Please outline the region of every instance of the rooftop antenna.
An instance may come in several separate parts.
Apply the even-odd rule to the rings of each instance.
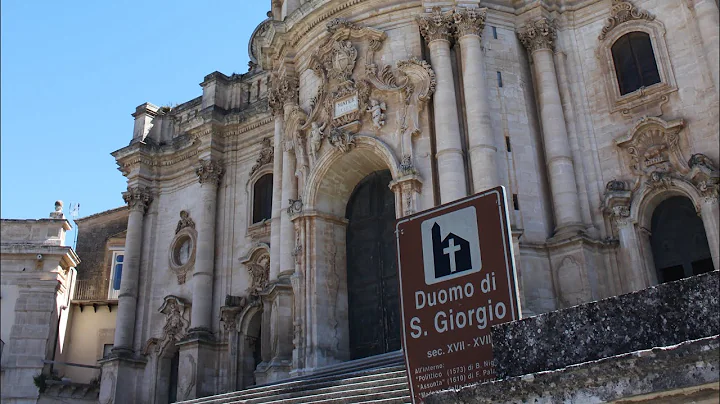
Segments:
[[[71,216],[73,220],[73,224],[75,224],[75,221],[79,216],[80,203],[70,203],[70,216]],[[76,224],[75,226],[75,231],[73,244],[73,248],[75,251],[77,242],[78,234],[78,229]]]

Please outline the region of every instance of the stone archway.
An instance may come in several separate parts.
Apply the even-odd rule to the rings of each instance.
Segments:
[[[352,146],[344,150],[336,149],[322,155],[309,174],[303,190],[302,210],[292,215],[297,235],[296,248],[296,270],[292,280],[295,298],[294,314],[294,365],[299,375],[317,368],[351,359],[348,295],[348,275],[346,241],[348,220],[345,216],[348,203],[357,185],[370,174],[379,171],[389,171],[391,194],[394,199],[394,217],[400,217],[416,209],[421,182],[414,172],[405,172],[390,148],[380,139],[365,135],[354,135]]]
[[[398,350],[401,348],[400,336],[401,328],[399,308],[398,277],[393,234],[395,218],[395,207],[394,196],[389,186],[392,179],[389,169],[374,172],[365,177],[355,188],[347,205],[346,217],[349,221],[346,235],[349,333],[350,359],[357,359]]]
[[[655,267],[659,283],[668,282],[703,273],[713,270],[712,260],[704,225],[702,219],[698,216],[695,208],[691,200],[683,196],[674,196],[660,202],[652,214],[650,240]]]

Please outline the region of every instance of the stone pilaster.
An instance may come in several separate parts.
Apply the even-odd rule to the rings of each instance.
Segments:
[[[617,229],[620,246],[620,259],[622,263],[622,273],[623,293],[628,293],[640,290],[650,286],[647,278],[646,263],[642,253],[641,244],[635,227],[635,223],[630,219],[630,207],[627,205],[617,205],[611,208],[611,217]]]
[[[533,58],[535,79],[538,90],[539,104],[546,161],[556,223],[555,237],[560,238],[573,235],[583,230],[577,187],[571,150],[560,96],[553,55],[554,44],[557,36],[556,29],[552,21],[544,18],[540,18],[527,23],[519,29],[518,36]]]
[[[433,100],[438,169],[441,199],[442,203],[448,202],[467,196],[467,188],[460,131],[450,51],[450,41],[452,37],[452,30],[453,18],[451,13],[444,13],[436,6],[432,11],[417,18],[421,33],[427,42],[430,49],[430,56],[437,83]]]
[[[704,197],[700,206],[700,212],[703,222],[710,250],[714,268],[716,269],[720,269],[720,211],[717,191],[710,190],[709,192],[706,192]]]
[[[127,191],[123,193],[123,199],[128,205],[130,211],[128,220],[124,260],[120,291],[118,298],[118,307],[114,345],[112,352],[117,356],[130,356],[133,352],[133,348],[138,290],[138,285],[142,245],[144,216],[153,198],[148,188],[135,186],[137,187],[129,187]]]
[[[201,188],[200,193],[202,207],[200,216],[196,223],[197,235],[197,243],[195,267],[193,274],[193,292],[190,334],[202,334],[206,336],[212,333],[211,324],[213,316],[212,310],[214,261],[215,253],[215,220],[217,201],[217,191],[224,172],[223,166],[216,161],[210,160],[202,160],[196,171]]]
[[[719,31],[720,27],[720,15],[717,4],[714,0],[694,0],[694,7],[698,25],[703,45],[704,52],[712,77],[716,91],[720,93],[720,35]]]
[[[468,129],[470,164],[472,174],[473,192],[476,193],[499,185],[499,178],[496,157],[497,150],[492,129],[489,110],[488,94],[481,41],[487,10],[486,8],[478,9],[456,9],[453,15],[456,36],[461,48],[464,97]]]

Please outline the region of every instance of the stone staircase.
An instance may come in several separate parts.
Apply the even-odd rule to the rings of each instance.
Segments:
[[[279,381],[275,383],[259,386],[255,386],[245,390],[182,402],[186,404],[213,404],[228,403],[251,404],[270,404],[281,403],[285,404],[316,403],[357,404],[362,403],[403,404],[411,402],[403,358],[399,351],[387,354],[343,363],[319,369],[311,375]]]

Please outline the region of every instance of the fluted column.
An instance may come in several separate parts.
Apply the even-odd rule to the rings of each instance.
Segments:
[[[484,28],[487,8],[480,9],[456,9],[453,15],[455,24],[455,32],[461,48],[464,97],[468,130],[470,163],[472,175],[473,191],[475,193],[500,185],[496,158],[497,150],[490,120],[488,91],[485,73],[481,41],[482,32]]]
[[[212,331],[212,317],[213,289],[215,246],[215,231],[217,196],[218,187],[225,169],[217,161],[209,160],[202,160],[196,171],[201,188],[200,193],[202,208],[201,215],[196,224],[197,234],[196,258],[193,276],[192,304],[191,327],[189,332],[202,335],[209,335]]]
[[[580,207],[571,151],[560,95],[553,57],[553,50],[556,37],[556,30],[552,21],[542,18],[528,23],[519,29],[518,34],[521,41],[531,55],[534,63],[534,68],[543,133],[543,139],[548,176],[552,195],[553,208],[556,222],[555,235],[573,234],[583,229]]]
[[[117,355],[124,355],[131,354],[133,350],[133,345],[136,315],[140,261],[142,246],[144,216],[153,198],[148,189],[143,187],[131,187],[122,195],[130,210],[127,228],[122,277],[118,299],[118,307],[113,353]]]
[[[714,84],[717,92],[720,92],[720,18],[720,14],[715,0],[695,0],[694,8],[702,40],[705,57],[708,62]]]
[[[284,121],[283,116],[282,106],[273,105],[272,107],[274,118],[274,146],[273,169],[273,193],[271,211],[272,211],[271,224],[270,249],[270,263],[269,280],[273,280],[277,279],[280,269],[280,228],[282,205],[282,166],[283,154],[280,152],[283,148]]]
[[[295,240],[295,231],[293,223],[290,219],[289,208],[293,201],[296,200],[298,195],[297,182],[295,175],[296,165],[296,158],[294,150],[294,141],[291,139],[285,139],[283,146],[283,158],[282,162],[283,166],[282,177],[282,202],[280,232],[280,272],[294,272],[295,266],[295,259],[293,255]]]
[[[439,7],[435,7],[432,12],[417,18],[421,33],[427,42],[430,49],[430,55],[432,66],[436,76],[436,87],[433,99],[435,131],[440,192],[442,204],[467,196],[467,189],[459,122],[451,61],[450,48],[452,17],[451,13],[442,13]]]

